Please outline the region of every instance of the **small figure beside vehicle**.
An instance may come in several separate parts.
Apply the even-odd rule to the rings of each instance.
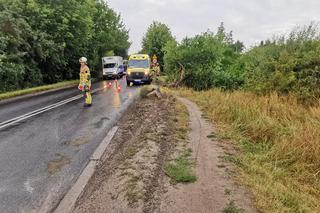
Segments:
[[[128,60],[124,60],[123,62],[124,68],[124,73],[126,74],[128,66]]]

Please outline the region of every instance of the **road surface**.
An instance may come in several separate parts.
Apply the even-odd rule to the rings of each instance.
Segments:
[[[118,119],[120,115],[136,97],[138,91],[137,87],[126,87],[124,78],[119,81],[122,90],[118,93],[115,86],[105,88],[108,82],[104,81],[93,84],[93,106],[89,108],[83,107],[83,100],[76,98],[79,92],[76,88],[68,89],[13,102],[0,103],[0,212],[41,212],[52,211],[69,188],[75,181],[88,161],[90,156],[112,126]]]

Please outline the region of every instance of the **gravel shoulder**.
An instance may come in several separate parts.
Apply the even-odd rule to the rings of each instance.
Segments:
[[[236,212],[256,212],[253,206],[249,195],[244,188],[234,182],[232,176],[235,174],[230,164],[223,160],[226,152],[233,151],[231,145],[225,145],[209,137],[215,131],[201,115],[202,114],[196,105],[185,99],[178,99],[166,94],[162,99],[150,98],[142,99],[129,109],[118,123],[119,129],[97,167],[96,171],[78,200],[73,212],[156,212],[219,212],[232,209]],[[187,150],[191,151],[192,169],[196,176],[196,181],[192,183],[178,183],[166,175],[166,166]]]
[[[82,196],[78,199],[74,212],[153,212],[160,204],[161,194],[163,194],[162,181],[165,176],[163,168],[174,146],[175,141],[172,137],[175,130],[174,123],[174,115],[176,114],[174,106],[176,101],[173,97],[167,96],[160,100],[156,99],[143,99],[130,108],[122,118],[118,124],[119,128],[117,132],[97,168],[95,173],[86,187]]]

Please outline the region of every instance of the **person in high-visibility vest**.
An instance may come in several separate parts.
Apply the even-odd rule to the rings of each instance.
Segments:
[[[81,66],[80,69],[80,82],[78,88],[82,91],[85,102],[84,106],[91,106],[92,104],[92,99],[90,91],[91,89],[91,79],[90,70],[88,66],[87,65],[87,58],[83,57],[82,56],[79,60]]]
[[[159,76],[160,76],[160,66],[158,62],[157,57],[156,55],[153,55],[152,59],[152,63],[151,65],[154,77]]]

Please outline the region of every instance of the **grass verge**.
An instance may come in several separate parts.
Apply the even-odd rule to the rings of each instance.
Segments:
[[[194,175],[193,168],[193,164],[190,158],[191,156],[191,151],[189,150],[187,151],[186,151],[176,159],[172,162],[167,164],[165,167],[165,171],[168,176],[173,180],[176,182],[181,183],[186,183],[195,182],[196,180],[196,176]]]
[[[175,182],[180,183],[184,183],[195,182],[196,180],[194,169],[195,164],[191,158],[192,150],[187,148],[188,143],[187,138],[187,134],[189,130],[189,114],[187,108],[183,104],[178,101],[176,101],[174,109],[171,116],[171,121],[170,126],[175,127],[174,138],[176,142],[175,147],[175,152],[173,153],[174,159],[166,163],[164,170],[167,175]]]
[[[53,84],[36,87],[28,88],[26,89],[13,91],[0,94],[0,100],[8,99],[11,98],[23,95],[30,94],[34,93],[48,90],[53,89],[59,88],[71,85],[75,85],[78,84],[79,80],[72,80],[70,81],[66,81]]]
[[[181,89],[176,93],[195,102],[200,106],[208,119],[216,124],[219,130],[217,137],[222,141],[227,140],[232,141],[240,148],[240,152],[236,155],[225,158],[235,164],[239,170],[239,180],[250,188],[253,193],[258,209],[263,212],[320,212],[320,107],[307,108],[297,103],[294,98],[278,96],[274,94],[269,96],[258,96],[251,93],[236,91],[231,93],[213,90],[198,92],[186,89]]]

